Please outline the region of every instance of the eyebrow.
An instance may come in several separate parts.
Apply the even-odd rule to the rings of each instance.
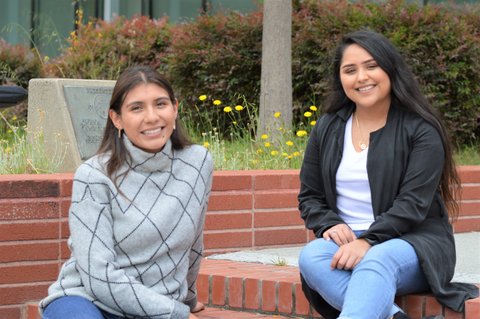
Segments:
[[[125,105],[127,107],[132,106],[130,105],[140,104],[144,104],[144,101],[132,101]],[[155,99],[156,102],[165,100],[170,101],[170,98],[166,96],[162,96]]]
[[[362,64],[367,64],[373,61],[374,62],[376,62],[375,59],[372,58],[372,59],[367,60],[361,63]],[[351,63],[353,64],[348,64],[341,66],[342,69],[348,67],[355,66],[355,64]]]

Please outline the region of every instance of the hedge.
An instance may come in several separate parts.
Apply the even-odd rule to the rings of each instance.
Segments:
[[[332,53],[340,38],[345,33],[366,27],[384,34],[397,46],[418,78],[426,95],[443,116],[456,143],[467,144],[479,142],[480,91],[480,6],[452,7],[437,5],[420,6],[400,0],[393,0],[379,3],[367,1],[356,2],[328,0],[294,1],[292,44],[293,105],[296,122],[299,122],[304,111],[313,104],[321,108],[329,87]],[[115,79],[122,70],[129,65],[139,63],[151,64],[161,70],[171,81],[186,107],[193,107],[201,94],[227,101],[234,96],[243,95],[248,101],[258,105],[260,87],[262,12],[256,12],[244,15],[233,12],[225,14],[204,15],[188,23],[172,25],[164,19],[159,20],[137,17],[130,20],[119,18],[113,22],[95,21],[79,25],[78,32],[70,36],[71,46],[55,60],[49,62],[44,69],[48,76],[84,78]],[[222,108],[216,108],[217,116],[222,112]]]

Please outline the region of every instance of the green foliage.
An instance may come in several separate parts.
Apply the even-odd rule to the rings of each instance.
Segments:
[[[20,45],[10,45],[0,38],[0,85],[11,84],[20,86],[24,88],[28,88],[28,81],[32,78],[42,77],[42,62],[38,55],[24,46]]]
[[[153,20],[146,17],[135,17],[129,20],[119,16],[113,22],[97,21],[91,21],[86,24],[77,22],[78,30],[71,33],[68,41],[70,45],[59,58],[55,59],[48,67],[49,76],[58,76],[70,78],[97,79],[116,79],[126,67],[136,64],[147,64],[160,69],[166,69],[165,60],[165,55],[171,39],[170,30],[167,19]]]

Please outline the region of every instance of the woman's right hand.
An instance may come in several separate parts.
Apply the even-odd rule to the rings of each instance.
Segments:
[[[188,318],[189,319],[198,319],[198,317],[192,314],[190,314]]]
[[[341,246],[349,243],[353,241],[357,238],[355,234],[349,226],[345,224],[338,224],[334,226],[333,226],[325,231],[322,236],[326,241],[332,240],[339,246]]]

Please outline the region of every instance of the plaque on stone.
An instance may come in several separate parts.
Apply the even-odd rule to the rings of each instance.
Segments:
[[[92,87],[65,85],[64,92],[67,106],[72,122],[81,159],[85,160],[94,155],[97,151],[103,137],[105,127],[108,115],[109,103],[114,87]]]

